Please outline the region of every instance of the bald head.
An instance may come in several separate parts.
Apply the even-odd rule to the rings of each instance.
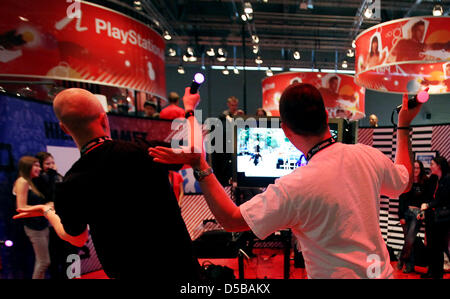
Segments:
[[[100,102],[95,95],[86,90],[77,88],[71,88],[60,92],[55,98],[53,104],[54,112],[61,123],[71,136],[75,138],[89,138],[97,134],[109,135],[109,126],[106,127],[104,122],[107,121],[106,114]]]

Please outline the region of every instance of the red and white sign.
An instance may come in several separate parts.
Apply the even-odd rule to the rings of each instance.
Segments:
[[[162,98],[166,98],[165,65],[165,44],[161,36],[147,26],[125,15],[91,3],[75,1],[34,0],[3,0],[0,14],[0,75],[59,79],[80,81],[135,89],[151,93]]]
[[[266,77],[262,82],[263,94],[263,109],[268,112],[273,116],[279,116],[279,100],[285,88],[294,83],[308,83],[318,88],[323,98],[326,109],[330,118],[343,118],[351,120],[358,120],[365,116],[364,110],[365,104],[364,98],[365,94],[365,89],[355,84],[353,76],[333,73],[311,72],[291,72],[274,75],[270,77]]]
[[[402,93],[415,93],[429,86],[429,94],[450,93],[450,17],[413,17],[384,23],[370,28],[359,35],[356,39],[356,73],[355,80],[358,84],[367,88],[382,91]]]

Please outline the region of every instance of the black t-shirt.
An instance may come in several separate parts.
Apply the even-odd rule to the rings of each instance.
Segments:
[[[88,225],[98,257],[106,274],[111,278],[145,278],[156,277],[163,280],[198,279],[198,261],[193,255],[190,238],[168,179],[168,171],[165,165],[153,162],[152,158],[148,155],[146,147],[120,141],[107,141],[83,155],[66,174],[62,183],[58,184],[56,189],[55,208],[67,233],[74,236],[80,235]]]
[[[429,201],[432,194],[430,194],[430,189],[429,184],[427,180],[422,183],[413,183],[411,190],[406,193],[401,194],[399,198],[399,208],[398,212],[400,220],[405,218],[404,214],[410,205],[419,208],[421,207],[421,204]]]

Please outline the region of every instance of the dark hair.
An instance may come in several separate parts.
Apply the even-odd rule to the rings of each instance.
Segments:
[[[43,168],[43,164],[45,160],[49,157],[53,157],[50,153],[46,152],[40,152],[35,155],[35,156],[39,161],[41,168]]]
[[[419,21],[412,26],[411,28],[412,32],[414,30],[419,26],[425,26],[425,22],[422,20]]]
[[[449,165],[447,161],[444,157],[440,156],[433,158],[433,160],[440,168],[442,172],[442,177],[445,177],[449,172]]]
[[[328,126],[327,121],[327,114],[321,94],[313,85],[302,83],[289,85],[281,95],[279,108],[281,119],[293,132],[299,135],[312,136],[318,136],[326,132]]]
[[[418,178],[419,178],[419,183],[424,183],[427,179],[428,178],[426,174],[425,168],[422,162],[418,160],[415,160],[414,163],[418,163],[419,165],[420,170]]]
[[[374,36],[371,41],[370,46],[370,56],[377,55],[378,57],[379,53],[378,48],[377,46],[375,53],[372,50],[372,46],[374,41],[376,40],[378,47],[379,45],[378,37],[376,36]]]
[[[174,103],[178,102],[180,98],[178,94],[175,92],[170,92],[168,99],[169,103]]]

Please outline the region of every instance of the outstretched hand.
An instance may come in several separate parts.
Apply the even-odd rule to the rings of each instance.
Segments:
[[[164,147],[158,146],[154,147],[148,148],[149,155],[153,157],[155,162],[167,164],[187,164],[194,167],[199,165],[202,157],[202,151],[196,149],[192,147],[183,147],[180,149],[175,149]]]
[[[13,216],[13,219],[17,219],[26,218],[43,216],[45,209],[49,208],[48,207],[47,205],[35,205],[33,206],[32,206],[24,208],[19,208],[16,210],[19,214]]]

